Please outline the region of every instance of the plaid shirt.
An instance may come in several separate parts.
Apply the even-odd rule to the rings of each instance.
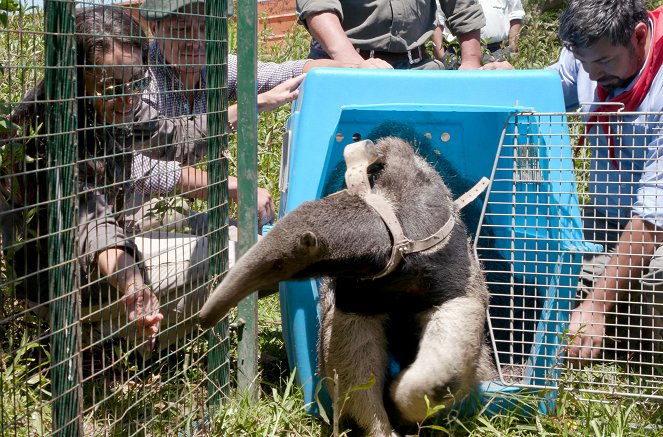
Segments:
[[[173,70],[166,62],[155,40],[150,46],[149,65],[149,74],[153,77],[142,98],[162,114],[168,117],[207,113],[207,95],[206,68],[202,69],[200,89],[195,92],[193,106],[190,106],[180,79],[176,76]],[[304,65],[309,60],[298,60],[281,63],[267,62],[258,62],[256,82],[258,94],[263,93],[270,90],[285,81],[302,74]],[[228,92],[229,100],[237,100],[237,84],[238,80],[237,57],[231,54],[228,58]]]
[[[175,161],[169,161],[153,159],[139,153],[135,153],[132,158],[131,173],[131,178],[134,184],[134,189],[144,194],[152,196],[164,196],[172,193],[175,189],[181,175],[181,164]]]
[[[200,89],[195,91],[193,107],[190,107],[187,97],[186,89],[171,67],[166,62],[155,40],[150,44],[148,73],[151,77],[150,84],[143,94],[143,100],[156,109],[162,115],[169,117],[176,117],[194,114],[202,114],[207,112],[206,69],[202,69]]]
[[[150,44],[149,65],[150,84],[143,94],[142,100],[164,117],[178,117],[190,115],[203,114],[207,113],[207,95],[206,68],[202,69],[200,89],[195,91],[193,105],[189,105],[184,86],[173,70],[166,62],[156,41]],[[173,191],[181,175],[181,166],[177,163],[152,159],[140,154],[135,154],[132,163],[131,175],[135,183],[134,189],[146,195],[163,195]],[[267,62],[258,62],[257,69],[257,93],[263,93],[270,90],[284,81],[302,74],[304,65],[309,60],[298,60],[281,63]],[[238,75],[237,66],[237,57],[233,55],[228,55],[228,94],[230,100],[236,100]]]
[[[311,60],[303,60],[287,61],[283,63],[265,62],[257,61],[257,74],[256,79],[257,93],[260,94],[270,90],[285,81],[298,76],[302,74],[305,63]],[[232,54],[228,56],[228,90],[229,100],[237,100],[237,83],[238,79],[237,62],[237,57]]]

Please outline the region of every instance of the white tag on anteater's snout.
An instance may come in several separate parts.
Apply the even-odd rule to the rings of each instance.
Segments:
[[[374,143],[370,140],[364,140],[349,144],[344,149],[343,154],[347,169],[346,168],[345,179],[348,192],[354,195],[360,195],[369,193],[371,188],[367,172],[368,167],[378,160],[378,155]]]

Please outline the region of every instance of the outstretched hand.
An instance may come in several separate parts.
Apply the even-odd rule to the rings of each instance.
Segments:
[[[591,300],[584,300],[572,313],[569,325],[569,335],[572,342],[567,348],[567,357],[573,364],[577,364],[581,361],[598,357],[601,350],[605,334],[605,314],[601,308],[597,308]]]
[[[266,224],[273,220],[276,212],[274,203],[269,191],[264,188],[258,188],[257,198],[259,227],[261,227]]]
[[[513,65],[508,62],[509,61],[494,61],[496,62],[491,62],[486,64],[479,68],[482,70],[512,70],[514,69]]]
[[[148,286],[144,285],[141,287],[132,285],[130,286],[124,299],[129,322],[134,324],[139,342],[147,350],[151,351],[154,347],[156,340],[156,335],[159,333],[160,323],[164,316],[159,312],[159,302],[158,298]]]
[[[258,95],[258,108],[259,112],[265,112],[270,111],[294,100],[298,97],[299,91],[297,89],[304,79],[307,74],[303,74],[285,81],[270,90]]]

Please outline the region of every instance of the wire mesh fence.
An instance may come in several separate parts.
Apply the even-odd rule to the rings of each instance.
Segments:
[[[228,388],[227,323],[222,323],[209,333],[198,330],[195,317],[212,283],[229,267],[227,163],[222,151],[227,148],[227,2],[178,2],[147,2],[143,5],[63,1],[27,4],[4,2],[0,17],[0,72],[1,210],[2,239],[0,340],[2,344],[0,435],[91,435],[196,434],[210,427],[210,409]]]
[[[476,250],[484,265],[491,293],[490,330],[502,383],[525,387],[572,388],[587,392],[663,399],[663,303],[661,299],[660,224],[660,195],[655,184],[662,165],[659,152],[661,113],[624,113],[615,108],[613,113],[521,113],[513,115],[506,124],[481,218],[481,231],[476,239]]]
[[[107,5],[97,2],[45,1],[45,5],[5,2],[0,13],[0,145],[0,223],[3,232],[0,277],[2,364],[0,371],[0,433],[10,435],[140,435],[144,434],[195,435],[210,430],[213,408],[229,386],[227,321],[208,333],[197,330],[195,317],[210,286],[227,270],[233,252],[228,225],[227,159],[227,1],[199,3],[176,0],[168,14],[150,3]],[[617,112],[594,114],[514,114],[506,125],[483,209],[476,244],[492,292],[490,330],[502,382],[527,387],[574,387],[584,391],[661,399],[663,328],[659,243],[656,182],[661,115]],[[571,371],[566,358],[569,343],[585,365]],[[580,301],[595,304],[582,318],[572,311]]]

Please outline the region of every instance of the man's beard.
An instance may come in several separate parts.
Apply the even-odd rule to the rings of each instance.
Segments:
[[[609,76],[602,79],[599,83],[606,91],[611,92],[617,89],[623,89],[627,87],[633,80],[637,75],[637,74],[625,79],[619,78],[615,76]]]
[[[638,74],[644,63],[644,59],[636,54],[634,47],[631,47],[629,54],[629,64],[638,66],[633,75],[626,78],[621,78],[617,76],[605,76],[598,81],[601,87],[605,89],[606,91],[611,92],[617,89],[622,89],[627,87],[635,78]]]

